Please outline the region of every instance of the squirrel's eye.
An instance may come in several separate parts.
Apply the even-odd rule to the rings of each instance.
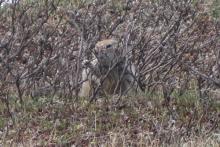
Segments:
[[[110,48],[112,45],[111,46],[110,44],[106,46],[106,48]]]

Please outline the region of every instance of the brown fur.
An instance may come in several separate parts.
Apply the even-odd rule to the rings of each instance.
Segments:
[[[94,59],[91,63],[90,67],[84,68],[82,74],[82,80],[86,80],[82,85],[81,91],[80,92],[80,96],[84,97],[88,97],[91,96],[94,91],[95,87],[101,83],[100,78],[105,76],[108,72],[109,73],[107,76],[103,81],[101,89],[99,93],[101,93],[105,95],[122,94],[126,94],[127,90],[135,83],[135,80],[132,74],[134,75],[135,71],[135,67],[132,63],[129,67],[131,67],[132,68],[127,68],[125,69],[125,73],[121,80],[120,79],[124,69],[125,65],[125,58],[116,54],[115,54],[117,49],[115,49],[115,45],[117,44],[117,41],[113,39],[107,39],[109,40],[104,40],[97,43],[95,48],[96,52],[96,58],[94,55]],[[109,68],[111,68],[114,63],[116,64],[117,62],[117,66],[115,67],[109,72]],[[117,85],[119,87],[116,89]]]

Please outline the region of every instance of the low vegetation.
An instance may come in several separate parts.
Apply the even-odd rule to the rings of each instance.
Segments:
[[[64,145],[69,146],[73,145],[92,146],[152,146],[165,146],[169,145],[176,146],[211,146],[215,147],[219,146],[219,114],[220,110],[218,106],[210,104],[205,111],[194,94],[189,93],[180,97],[176,97],[172,101],[169,106],[164,105],[162,96],[160,94],[154,95],[150,94],[146,94],[129,97],[122,97],[119,103],[116,104],[117,98],[101,99],[89,105],[88,99],[79,99],[78,103],[65,102],[57,97],[42,97],[35,101],[30,98],[25,98],[25,103],[23,108],[14,100],[10,101],[11,114],[2,111],[0,123],[1,127],[1,144],[15,146],[19,144],[23,146],[51,146]],[[1,109],[4,110],[6,109],[3,103],[1,103]]]

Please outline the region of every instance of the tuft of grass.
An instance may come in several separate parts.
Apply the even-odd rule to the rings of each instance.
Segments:
[[[220,15],[220,1],[218,0],[213,0],[212,9],[212,15],[215,19],[219,19]]]

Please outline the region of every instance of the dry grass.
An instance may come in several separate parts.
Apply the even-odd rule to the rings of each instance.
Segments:
[[[184,95],[185,99],[181,98],[176,98],[171,102],[170,106],[163,106],[163,101],[159,95],[144,96],[123,97],[118,104],[114,104],[117,98],[100,99],[94,103],[89,105],[87,99],[81,99],[78,103],[59,101],[59,98],[39,98],[38,102],[27,98],[24,109],[21,112],[20,106],[15,101],[11,101],[13,119],[8,118],[4,107],[1,103],[2,114],[1,115],[1,132],[0,143],[4,146],[53,146],[64,145],[68,146],[72,145],[89,146],[160,146],[211,146],[215,147],[219,146],[220,141],[219,130],[219,106],[209,106],[206,111],[196,99],[192,100],[188,99],[193,95]]]

